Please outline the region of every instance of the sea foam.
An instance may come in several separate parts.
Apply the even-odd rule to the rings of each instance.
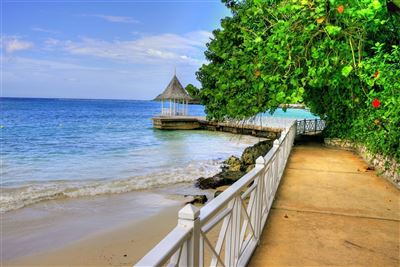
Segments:
[[[76,182],[58,181],[25,185],[17,188],[3,188],[0,198],[0,212],[4,213],[8,211],[19,209],[33,204],[45,201],[67,198],[74,198],[123,193],[131,192],[137,190],[145,190],[175,184],[186,182],[192,182],[196,179],[202,176],[212,176],[218,172],[221,162],[213,160],[207,161],[192,162],[184,167],[175,167],[167,168],[161,171],[152,172],[145,175],[134,176],[124,179],[120,179],[97,181],[82,181]]]

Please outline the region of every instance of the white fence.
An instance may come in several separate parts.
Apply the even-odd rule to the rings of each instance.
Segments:
[[[186,109],[174,110],[175,109],[166,108],[162,108],[161,113],[160,115],[163,116],[186,116],[187,114]]]
[[[325,127],[325,121],[318,119],[308,119],[310,120],[305,119],[303,120],[298,120],[296,121],[297,125],[297,134],[316,133],[323,131],[323,130]]]
[[[230,119],[226,121],[233,124],[244,126],[247,125],[256,126],[278,128],[285,128],[290,127],[295,121],[297,124],[297,134],[312,133],[317,133],[322,131],[325,127],[325,121],[318,119],[311,119],[297,120],[294,118],[268,117],[270,116],[257,116],[252,118],[244,120],[234,120]]]
[[[157,245],[134,266],[243,266],[247,264],[259,241],[284,170],[297,132],[297,123],[293,121],[290,126],[283,130],[279,139],[275,140],[271,149],[265,156],[257,159],[255,168],[232,185],[222,193],[199,210],[191,205],[187,205],[179,211],[178,225]]]

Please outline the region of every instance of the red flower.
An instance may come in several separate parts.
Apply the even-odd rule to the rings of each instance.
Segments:
[[[377,71],[374,73],[374,77],[375,79],[378,78],[378,77],[380,73],[381,72]]]
[[[380,106],[380,102],[376,97],[372,102],[372,106],[376,109]]]
[[[341,15],[344,11],[344,6],[342,5],[338,7],[337,10]]]

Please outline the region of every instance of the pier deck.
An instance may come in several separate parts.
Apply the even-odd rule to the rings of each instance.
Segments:
[[[260,245],[256,250],[248,266],[326,266],[330,265],[341,266],[399,266],[400,222],[400,212],[399,191],[383,178],[377,176],[374,171],[368,171],[365,163],[352,152],[324,147],[318,144],[305,144],[294,147],[291,154],[265,228],[261,237]]]
[[[229,122],[220,122],[208,121],[205,117],[185,116],[160,116],[152,118],[154,128],[162,130],[203,130],[216,131],[227,132],[237,134],[241,134],[250,135],[258,137],[262,137],[270,139],[274,139],[279,138],[282,128],[278,127],[259,126],[259,125],[239,123]]]

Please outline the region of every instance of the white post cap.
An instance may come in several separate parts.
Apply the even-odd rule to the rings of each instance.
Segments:
[[[194,220],[198,218],[200,213],[200,211],[198,208],[191,204],[187,204],[186,206],[179,211],[178,216],[179,219],[190,220]]]

